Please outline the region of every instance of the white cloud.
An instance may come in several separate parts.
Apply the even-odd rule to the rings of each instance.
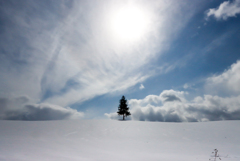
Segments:
[[[240,93],[240,61],[237,61],[237,62],[231,65],[230,69],[226,70],[222,73],[218,75],[213,75],[215,76],[210,77],[206,80],[205,89],[209,92],[215,91],[214,92],[213,94],[218,94],[239,95]]]
[[[240,13],[240,0],[234,0],[233,2],[227,1],[224,2],[220,4],[221,5],[217,8],[213,8],[208,10],[207,13],[207,17],[213,16],[218,20],[222,20],[220,19],[226,20],[230,17],[234,17],[238,14]]]
[[[141,84],[139,88],[141,90],[145,88],[143,84]]]
[[[0,119],[3,120],[28,120],[32,121],[41,120],[54,120],[73,119],[80,119],[84,117],[84,113],[78,111],[69,107],[65,108],[60,106],[49,104],[33,104],[29,103],[29,99],[24,96],[20,96],[22,97],[12,98],[13,99],[5,98],[0,98]]]

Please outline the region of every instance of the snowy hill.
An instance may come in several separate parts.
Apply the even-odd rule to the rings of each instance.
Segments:
[[[50,161],[54,160],[61,161],[78,161],[82,160],[91,161],[125,161],[127,160],[136,161],[205,161],[209,160],[212,150],[217,148],[223,161],[240,161],[240,121],[224,121],[212,122],[190,123],[176,123],[154,122],[124,121],[102,120],[82,120],[78,121],[0,121],[0,161]]]

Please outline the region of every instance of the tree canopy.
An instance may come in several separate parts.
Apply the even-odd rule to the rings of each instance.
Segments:
[[[119,102],[120,102],[118,109],[118,113],[117,111],[118,115],[123,115],[123,120],[126,119],[124,118],[128,116],[132,114],[129,112],[129,108],[127,103],[127,99],[126,101],[125,96],[122,96],[122,97]]]

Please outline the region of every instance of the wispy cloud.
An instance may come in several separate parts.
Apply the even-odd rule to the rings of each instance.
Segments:
[[[48,70],[48,74],[46,80],[42,86],[57,93],[64,87],[64,83],[61,87],[57,80],[53,79],[51,76],[58,72],[59,65],[63,66],[64,70],[69,70],[75,74],[67,78],[73,78],[80,86],[70,89],[64,93],[57,94],[46,99],[45,102],[55,103],[56,102],[62,106],[73,103],[77,101],[81,102],[95,96],[114,91],[123,90],[140,82],[151,76],[149,71],[146,70],[149,62],[157,53],[160,54],[162,50],[166,50],[166,44],[171,41],[170,36],[173,32],[177,32],[181,26],[171,27],[171,23],[175,23],[176,19],[169,21],[167,17],[163,17],[155,13],[160,7],[162,12],[166,12],[166,16],[170,16],[168,9],[171,3],[164,4],[159,2],[155,4],[155,6],[143,3],[147,9],[149,11],[150,19],[154,20],[148,34],[145,38],[141,39],[133,44],[130,42],[125,42],[113,41],[107,25],[108,15],[111,15],[112,10],[106,10],[105,5],[108,4],[110,9],[126,5],[123,3],[116,5],[110,1],[106,1],[106,2],[97,6],[94,4],[89,4],[96,9],[90,12],[86,10],[79,14],[78,8],[73,8],[73,12],[69,14],[70,19],[66,19],[68,26],[64,26],[63,33],[67,32],[69,34],[61,38],[64,43],[61,47],[62,49],[58,57],[58,61],[53,69],[54,74]],[[87,24],[89,31],[80,31],[78,30]],[[84,18],[86,24],[79,23],[80,18]],[[154,44],[158,44],[158,48],[153,48]],[[53,89],[54,85],[58,85],[58,89]],[[67,56],[61,59],[59,58],[65,55]],[[86,40],[83,45],[82,39]],[[163,41],[167,43],[162,45],[161,45]],[[178,5],[174,8],[178,10]],[[95,20],[104,20],[100,22]],[[88,17],[94,15],[96,17]],[[158,37],[159,33],[162,37]],[[78,47],[82,45],[82,49]],[[76,71],[71,70],[76,68]],[[68,52],[70,47],[71,51]],[[70,60],[67,63],[66,60]],[[71,25],[73,23],[76,25]]]
[[[224,44],[233,33],[235,33],[235,30],[231,30],[233,31],[230,31],[218,36],[218,37],[214,39],[207,45],[203,48],[203,53],[209,53],[213,51],[215,49],[216,49],[221,46],[224,45]]]
[[[220,19],[226,20],[230,17],[236,17],[236,15],[240,13],[240,0],[233,0],[235,1],[230,2],[232,1],[226,1],[222,3],[221,3],[219,7],[210,9],[206,12],[207,14],[207,18],[213,16],[218,20],[222,20]]]
[[[16,96],[25,94],[31,96],[36,102],[40,102],[54,104],[65,107],[73,103],[84,101],[99,95],[127,89],[150,77],[152,72],[148,70],[152,59],[156,56],[161,55],[162,51],[167,50],[171,41],[175,38],[178,32],[186,23],[192,15],[193,9],[183,19],[182,12],[186,12],[181,9],[184,5],[188,9],[188,4],[182,2],[170,1],[166,2],[158,1],[151,3],[147,1],[142,1],[136,4],[145,9],[151,22],[147,35],[136,42],[120,42],[114,39],[112,34],[109,29],[108,23],[113,11],[128,4],[128,2],[107,0],[105,1],[89,2],[81,1],[57,1],[59,2],[43,1],[39,2],[33,1],[4,2],[1,8],[1,20],[3,23],[2,28],[4,32],[1,36],[1,63],[0,74],[2,79],[0,81],[1,85],[0,90],[2,91],[1,96]]]

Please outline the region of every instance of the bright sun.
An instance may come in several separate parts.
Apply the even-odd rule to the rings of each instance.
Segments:
[[[112,28],[115,35],[119,38],[125,41],[126,40],[131,41],[135,41],[139,39],[143,36],[146,31],[148,23],[148,21],[147,17],[144,13],[143,11],[142,11],[138,8],[131,6],[127,6],[129,7],[123,8],[117,13],[117,14],[113,16],[112,24]]]

